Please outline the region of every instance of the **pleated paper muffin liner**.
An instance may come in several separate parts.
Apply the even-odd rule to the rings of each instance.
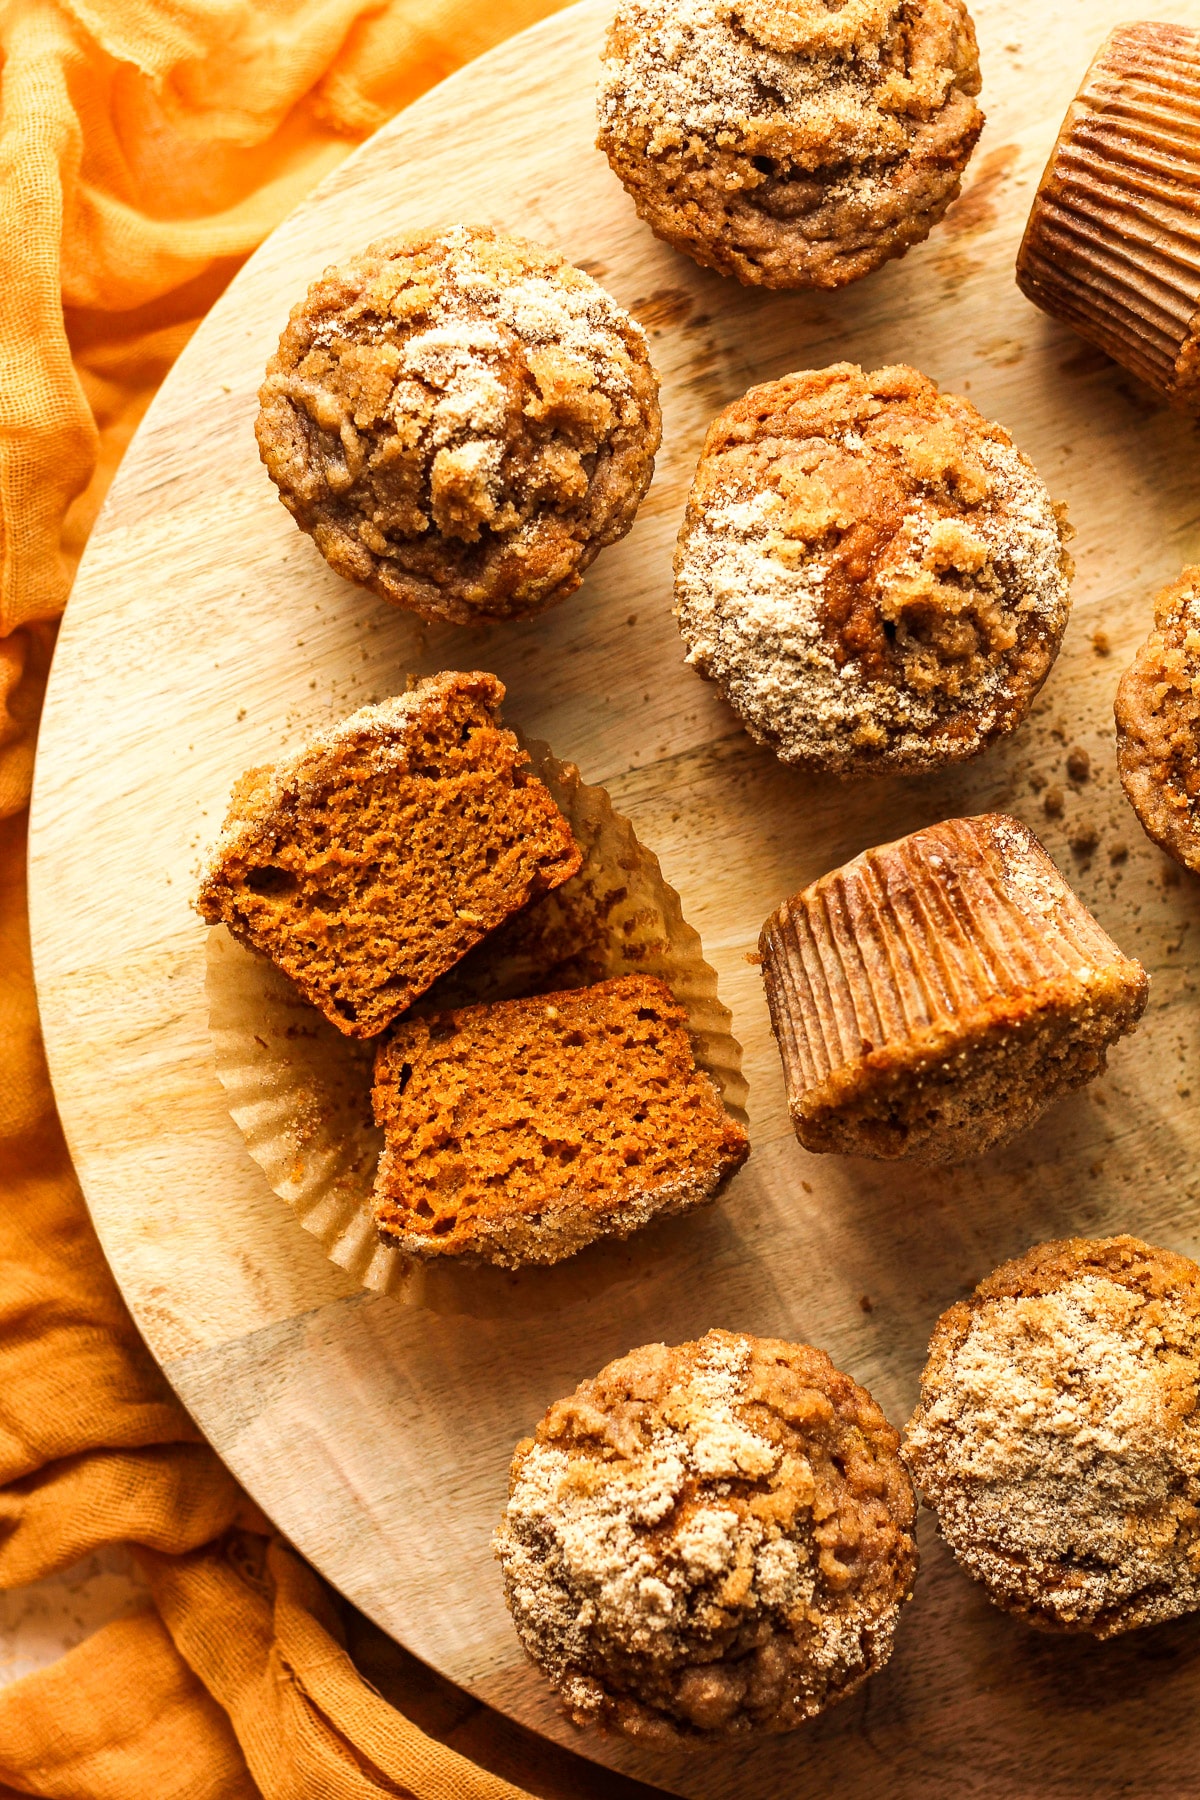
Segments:
[[[371,1209],[372,1186],[384,1135],[374,1126],[370,1099],[375,1041],[355,1041],[337,1033],[268,960],[242,946],[220,925],[209,936],[206,987],[215,1063],[231,1112],[253,1159],[333,1262],[373,1291],[397,1295],[414,1304],[438,1304],[472,1269],[442,1268],[405,1256],[378,1238]],[[634,973],[662,978],[685,1013],[696,1064],[714,1080],[731,1115],[746,1124],[742,1053],[697,932],[684,919],[679,897],[664,879],[657,858],[638,841],[631,824],[614,811],[605,789],[585,785],[574,765],[556,760],[543,744],[528,744],[531,772],[545,782],[583,850],[582,867],[568,883],[532,903],[437,982],[411,1011],[422,1012],[567,988]]]
[[[1029,299],[1070,326],[1174,402],[1196,410],[1200,398],[1200,33],[1182,26],[1146,22],[1120,26],[1104,43],[1070,108],[1041,183],[1018,259],[1017,281]]]
[[[802,1140],[815,1115],[850,1101],[864,1082],[884,1086],[891,1074],[951,1059],[983,1033],[1006,1035],[1035,1006],[1093,992],[1134,1021],[1145,1002],[1145,972],[1126,958],[1074,894],[1029,829],[1003,814],[943,822],[861,855],[786,901],[766,920],[760,940],[768,1002],[784,1068],[790,1110]]]

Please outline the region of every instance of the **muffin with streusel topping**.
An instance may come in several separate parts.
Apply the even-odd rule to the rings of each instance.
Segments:
[[[657,386],[642,329],[593,279],[551,250],[483,228],[463,227],[376,243],[354,261],[328,269],[293,311],[260,391],[259,449],[283,502],[337,572],[426,619],[460,623],[535,614],[573,592],[598,551],[628,532],[651,477],[661,430]]]
[[[769,0],[622,0],[608,34],[598,98],[599,145],[655,233],[699,262],[749,284],[778,288],[837,288],[854,281],[926,237],[959,192],[962,174],[983,126],[978,54],[973,24],[962,0]]]
[[[853,1692],[888,1660],[901,1607],[910,1595],[917,1565],[913,1490],[897,1453],[899,1438],[870,1396],[819,1349],[714,1329],[697,1343],[645,1345],[612,1363],[547,1412],[534,1437],[518,1443],[512,1465],[509,1501],[495,1540],[510,1610],[525,1650],[549,1678],[577,1724],[596,1723],[650,1743],[693,1745],[787,1731]]]
[[[1099,1240],[1072,1239],[1040,1245],[998,1269],[940,1319],[933,1334],[918,1406],[906,1432],[905,1457],[956,1558],[998,1605],[1039,1628],[1108,1637],[1200,1609],[1200,1266],[1186,1257],[1122,1236]]]
[[[1006,431],[911,367],[901,365],[868,373],[849,363],[756,386],[725,409],[709,427],[686,510],[675,559],[676,612],[691,664],[717,684],[753,737],[790,764],[843,777],[928,769],[977,755],[1021,723],[1054,662],[1069,615],[1071,566],[1064,515]]]
[[[1200,874],[1200,566],[1191,567],[1157,596],[1154,609],[1155,626],[1120,682],[1115,704],[1119,774],[1126,794],[1148,836],[1184,867]]]

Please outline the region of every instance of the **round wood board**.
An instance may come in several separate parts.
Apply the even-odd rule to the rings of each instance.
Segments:
[[[724,1325],[821,1344],[903,1422],[937,1313],[1001,1260],[1048,1236],[1125,1230],[1198,1254],[1195,960],[1200,890],[1147,843],[1119,793],[1110,712],[1118,675],[1148,626],[1152,593],[1200,551],[1194,429],[1021,299],[1011,269],[1034,186],[1077,78],[1128,0],[998,0],[979,9],[988,125],[962,197],[927,246],[839,295],[760,295],[701,271],[651,237],[593,145],[593,79],[608,4],[588,1],[501,47],[411,108],[337,171],[251,260],[180,358],[128,452],[81,567],[55,662],[39,757],[31,856],[36,969],[52,1073],[71,1148],[103,1245],[147,1341],[202,1429],[254,1497],[326,1576],[409,1649],[495,1707],[598,1760],[690,1797],[968,1794],[1177,1796],[1193,1783],[1200,1697],[1200,1619],[1101,1646],[1036,1636],[993,1609],[951,1563],[925,1516],[923,1570],[890,1667],[844,1707],[788,1738],[694,1758],[653,1755],[570,1727],[518,1650],[489,1550],[512,1446],[551,1401],[630,1346]],[[235,776],[297,744],[313,727],[443,666],[494,668],[508,685],[507,715],[608,788],[684,897],[746,1048],[754,1155],[721,1204],[554,1271],[480,1276],[471,1302],[423,1312],[362,1291],[327,1261],[247,1156],[212,1068],[204,999],[205,929],[190,907],[199,850],[213,838]],[[1030,721],[1006,747],[951,775],[846,788],[801,778],[752,745],[712,690],[685,665],[671,615],[671,549],[706,420],[753,381],[840,359],[913,362],[1011,428],[1078,526],[1075,610],[1064,651]],[[593,272],[647,325],[663,385],[665,436],[654,485],[630,537],[602,555],[579,594],[542,620],[475,631],[422,627],[333,576],[279,504],[254,450],[255,388],[290,305],[324,266],[390,231],[463,219],[497,223],[558,246]],[[943,816],[995,808],[1025,817],[1115,938],[1153,973],[1149,1015],[1100,1083],[1062,1104],[1011,1149],[958,1169],[926,1171],[805,1155],[793,1139],[753,950],[762,919],[782,896],[861,849]],[[1091,779],[1070,783],[1064,759],[1078,745],[1091,756]]]

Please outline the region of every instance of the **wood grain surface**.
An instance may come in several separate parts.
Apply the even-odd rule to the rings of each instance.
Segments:
[[[962,197],[928,245],[836,296],[751,293],[696,268],[651,237],[593,145],[592,92],[606,7],[587,0],[473,65],[397,119],[331,177],[252,259],[180,358],[127,455],[83,562],[56,657],[38,767],[31,858],[37,977],[53,1078],[75,1161],[104,1246],[147,1341],[210,1440],[283,1531],[364,1611],[424,1660],[497,1708],[601,1762],[695,1799],[1135,1794],[1145,1800],[1194,1792],[1200,1694],[1200,1619],[1101,1646],[1037,1636],[992,1609],[922,1525],[924,1566],[889,1668],[851,1702],[789,1738],[696,1758],[656,1756],[570,1727],[518,1651],[490,1551],[512,1445],[552,1400],[638,1342],[696,1337],[712,1324],[814,1341],[868,1385],[896,1423],[906,1418],[935,1316],[1000,1260],[1050,1235],[1128,1230],[1191,1254],[1199,1252],[1196,961],[1200,889],[1145,841],[1115,779],[1111,708],[1119,673],[1148,627],[1154,590],[1200,552],[1195,429],[1021,299],[1012,279],[1014,256],[1038,174],[1080,74],[1125,0],[994,0],[978,7],[988,124]],[[351,708],[444,665],[494,668],[509,686],[508,715],[606,786],[684,898],[746,1047],[754,1155],[722,1204],[551,1272],[492,1273],[430,1311],[367,1295],[327,1261],[246,1155],[212,1068],[204,1000],[205,929],[190,908],[198,854],[216,832],[233,778]],[[1010,428],[1077,525],[1075,611],[1061,658],[1028,724],[1006,747],[946,776],[842,788],[789,773],[749,741],[714,692],[685,665],[671,615],[671,548],[706,420],[753,381],[847,357],[867,365],[909,360]],[[489,222],[553,243],[595,273],[648,326],[663,385],[665,437],[655,482],[630,538],[604,553],[575,597],[542,620],[479,630],[422,627],[333,576],[278,503],[254,451],[255,388],[290,305],[324,266],[386,232],[461,219]],[[921,1170],[805,1155],[792,1137],[753,949],[761,920],[783,895],[866,846],[945,815],[1004,808],[1027,820],[1117,941],[1151,969],[1153,996],[1142,1030],[1114,1054],[1109,1074],[1006,1151],[957,1169]],[[1069,781],[1065,757],[1081,746],[1091,778]]]

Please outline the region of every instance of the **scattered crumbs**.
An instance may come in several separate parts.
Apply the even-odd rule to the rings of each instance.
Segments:
[[[238,710],[236,717],[237,722],[242,722],[247,716],[247,709],[243,707]]]
[[[1089,779],[1091,772],[1090,758],[1087,751],[1079,746],[1075,746],[1069,753],[1066,760],[1066,768],[1069,779],[1075,783],[1084,783]]]
[[[811,1184],[806,1180],[802,1179],[801,1186],[805,1193],[811,1195],[813,1191]]]
[[[315,690],[317,686],[317,682],[315,678],[312,678],[309,683],[309,690]]]
[[[1182,1084],[1177,1084],[1176,1091],[1179,1098],[1186,1099],[1191,1097],[1191,1090],[1190,1086]]]
[[[1127,860],[1129,853],[1128,845],[1123,840],[1118,840],[1111,845],[1108,852],[1110,862],[1117,864]]]
[[[1052,785],[1046,792],[1043,801],[1043,808],[1048,817],[1059,817],[1063,813],[1064,805],[1064,796],[1061,788]]]
[[[638,615],[636,613],[628,615],[626,622],[627,626],[632,627],[637,625]]]
[[[1050,727],[1050,735],[1060,743],[1065,744],[1067,739],[1067,733],[1065,725],[1061,722],[1057,722]]]
[[[865,1314],[873,1313],[874,1305],[869,1295],[864,1294],[860,1298],[859,1303],[861,1311]]]
[[[1111,641],[1106,631],[1099,629],[1092,634],[1092,645],[1096,654],[1102,657],[1106,657],[1111,654]]]
[[[1093,854],[1099,843],[1099,833],[1093,825],[1083,824],[1074,828],[1068,839],[1069,846],[1075,855],[1081,857],[1088,857]]]
[[[746,953],[744,959],[747,964],[751,966],[758,967],[762,965],[763,958],[759,952],[755,951]]]
[[[1029,785],[1033,792],[1040,793],[1047,785],[1048,779],[1044,773],[1040,771],[1032,771],[1029,776]]]

